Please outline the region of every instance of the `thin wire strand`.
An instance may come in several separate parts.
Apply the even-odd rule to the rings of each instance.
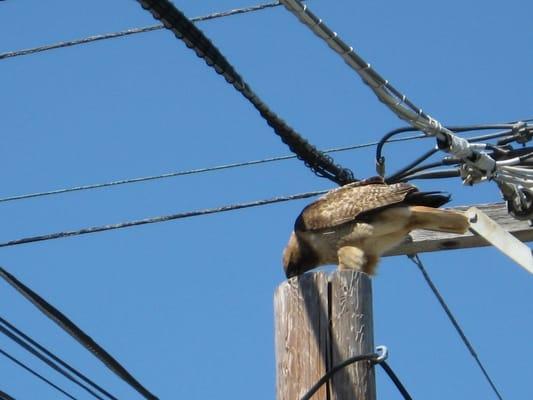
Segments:
[[[93,381],[81,373],[57,356],[23,332],[8,321],[1,317],[0,318],[0,330],[4,331],[5,328],[10,332],[3,332],[10,337],[16,336],[12,338],[17,342],[22,341],[25,343],[20,345],[26,348],[26,345],[34,348],[31,350],[27,348],[27,350],[32,352],[36,349],[43,354],[36,356],[40,358],[44,354],[68,370],[104,395],[113,400],[118,400],[118,399]],[[43,360],[44,362],[48,362]]]
[[[93,42],[143,33],[164,29],[163,24],[158,24],[149,26],[129,29],[117,32],[95,35],[79,39],[68,41],[64,41],[52,44],[31,48],[0,53],[0,60],[10,58],[33,54],[50,50],[74,46]],[[239,8],[227,11],[213,13],[208,15],[192,18],[191,21],[196,22],[200,22],[240,14],[248,13],[279,6],[281,4],[277,1],[248,7]]]
[[[487,371],[481,362],[476,352],[468,339],[440,293],[431,279],[418,254],[408,256],[411,260],[420,270],[426,282],[438,300],[452,324],[458,333],[467,348],[476,362],[498,399],[503,400],[493,381],[490,377]]]
[[[2,349],[0,349],[0,353],[17,365],[22,368],[29,372],[36,377],[44,382],[64,395],[69,398],[73,400],[77,400],[77,398],[72,395],[59,387],[43,376],[26,365]]]
[[[157,223],[186,218],[223,212],[241,209],[294,200],[303,199],[326,193],[327,190],[316,191],[277,197],[244,203],[223,206],[215,208],[211,208],[191,211],[174,214],[143,219],[108,225],[90,227],[72,231],[66,231],[37,236],[28,237],[11,241],[0,243],[0,247],[5,247],[40,241],[44,241],[62,238],[125,228],[134,226]]]
[[[169,178],[187,175],[191,175],[222,170],[275,162],[297,158],[297,155],[287,155],[283,156],[278,156],[262,159],[221,165],[167,173],[156,175],[119,180],[109,182],[85,185],[33,193],[16,195],[0,198],[0,202],[6,202],[46,196],[55,195],[79,191],[89,190],[107,187]],[[324,153],[329,153],[340,152],[376,146],[379,142],[370,142],[368,143],[360,144],[334,148],[323,150]],[[408,137],[390,140],[388,143],[408,141],[426,137],[423,135],[414,135]]]

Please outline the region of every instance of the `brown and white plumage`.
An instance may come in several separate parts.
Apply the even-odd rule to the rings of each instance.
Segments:
[[[442,205],[449,201],[449,197],[438,192],[419,192],[415,186],[407,183],[385,184],[381,178],[375,177],[367,180],[349,184],[332,190],[316,201],[305,207],[296,220],[293,232],[283,255],[283,263],[287,277],[295,276],[320,265],[338,264],[340,269],[348,268],[361,270],[372,275],[380,256],[403,241],[407,234],[414,229],[423,229],[446,232],[463,233],[468,229],[469,223],[467,218],[459,212],[437,209]]]

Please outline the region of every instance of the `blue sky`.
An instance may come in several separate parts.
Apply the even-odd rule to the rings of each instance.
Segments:
[[[273,399],[275,390],[272,295],[284,278],[280,258],[295,218],[308,200],[300,201],[84,236],[0,249],[0,264],[63,311],[126,366],[147,387],[162,399],[183,398]],[[0,61],[0,108],[2,112],[2,196],[53,189],[288,154],[289,152],[254,109],[168,31],[160,31]],[[392,83],[441,122],[450,125],[503,122],[533,117],[531,2],[517,0],[465,2],[384,1],[364,2],[311,0],[308,5]],[[282,7],[206,22],[199,25],[270,107],[320,149],[369,142],[404,124],[387,110],[345,64]],[[131,185],[0,204],[0,242],[28,236],[333,187],[333,183],[315,176],[296,159],[277,163]],[[493,248],[422,254],[426,266],[506,399],[525,399],[533,397],[529,361],[532,357],[533,299],[531,277]],[[494,398],[490,388],[413,264],[405,256],[384,259],[374,280],[375,342],[391,348],[390,363],[415,399]],[[0,52],[156,23],[135,1],[26,1],[0,2]],[[4,283],[0,283],[0,314],[73,364],[118,398],[141,398]],[[57,399],[60,395],[0,357],[0,389],[19,399]],[[418,183],[423,190],[443,189],[453,194],[453,205],[489,203],[501,200],[494,183],[464,188],[458,179]],[[176,5],[189,17],[255,4],[250,0],[175,1]],[[432,139],[386,147],[390,171],[408,162],[433,145]],[[336,154],[335,159],[362,177],[374,175],[373,148]],[[89,397],[0,336],[0,345],[80,398]],[[393,386],[378,372],[378,398],[400,398]]]

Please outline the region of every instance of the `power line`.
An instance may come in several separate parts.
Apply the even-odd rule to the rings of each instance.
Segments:
[[[90,227],[72,231],[66,231],[37,236],[28,237],[11,241],[0,243],[0,247],[5,247],[40,241],[52,240],[71,236],[75,236],[112,230],[147,224],[157,223],[186,218],[223,212],[266,205],[270,204],[307,198],[326,193],[328,190],[322,190],[285,196],[281,196],[272,198],[237,204],[221,206],[221,207],[197,210],[143,219],[108,225]]]
[[[0,349],[0,353],[10,360],[36,377],[44,382],[64,395],[69,398],[73,400],[77,400],[77,398],[73,396],[69,393],[59,387],[46,378],[29,367],[17,359],[13,356],[4,351],[5,350]]]
[[[503,399],[482,363],[472,345],[468,339],[440,293],[434,284],[430,277],[421,260],[417,254],[413,256],[408,256],[411,260],[420,270],[426,282],[436,297],[454,327],[479,367],[493,391],[499,400],[503,400]]]
[[[333,367],[322,376],[299,400],[310,400],[317,391],[339,371],[357,362],[365,361],[369,361],[375,364],[379,364],[383,369],[395,385],[404,398],[406,400],[412,400],[412,398],[407,390],[392,369],[386,362],[384,357],[374,353],[354,356],[347,359]]]
[[[127,184],[143,182],[187,175],[197,174],[222,170],[275,162],[297,158],[297,155],[285,155],[283,156],[278,156],[262,159],[221,165],[210,167],[198,168],[189,170],[177,171],[156,175],[118,180],[102,183],[83,185],[72,187],[46,191],[9,196],[0,198],[0,203],[18,200],[68,193],[78,191],[82,191]],[[368,142],[370,143],[359,144],[322,150],[325,153],[329,153],[340,152],[376,146],[379,142]],[[415,135],[407,137],[389,140],[388,143],[408,141],[427,137],[424,135]]]
[[[104,395],[113,400],[118,400],[117,398],[105,390],[81,373],[68,364],[51,352],[45,348],[5,319],[0,316],[0,331],[30,352],[72,381],[79,385],[81,384],[78,381],[74,380],[63,371],[57,368],[57,364],[59,364],[90,385]],[[90,392],[95,397],[102,399],[97,395],[96,395],[89,389],[81,385],[86,390]],[[52,359],[57,363],[53,366],[50,364]],[[38,349],[41,353],[37,352]],[[44,357],[45,354],[48,358]]]
[[[387,362],[383,361],[379,363],[379,364],[387,374],[404,398],[406,400],[412,400],[412,398],[407,390]]]
[[[93,42],[143,33],[164,29],[164,25],[158,24],[149,26],[129,29],[117,32],[95,35],[79,39],[68,41],[64,41],[32,48],[25,49],[0,53],[0,60],[10,58],[33,54],[50,50],[74,46]],[[239,8],[227,11],[213,13],[208,15],[192,18],[191,21],[198,22],[230,16],[239,14],[243,14],[262,10],[268,8],[276,7],[281,4],[277,1],[248,7]]]
[[[29,345],[20,339],[14,334],[4,327],[0,325],[0,333],[2,333],[10,339],[29,352],[44,362],[50,367],[62,375],[69,380],[82,388],[94,397],[100,400],[105,400],[94,392],[88,387],[74,378],[74,377],[67,372],[52,361],[45,357],[34,349]]]
[[[4,392],[0,390],[0,400],[16,400],[13,397]],[[2,1],[4,0],[0,0]]]
[[[151,393],[142,385],[113,357],[65,315],[55,307],[4,269],[0,267],[0,277],[2,278],[27,299],[47,317],[57,324],[58,326],[70,335],[102,362],[108,368],[132,387],[140,394],[148,400],[158,400],[158,398]]]
[[[166,27],[174,33],[176,37],[183,41],[187,47],[193,50],[197,56],[203,59],[208,66],[212,68],[249,101],[262,117],[292,152],[296,154],[316,175],[327,178],[340,185],[355,181],[352,171],[335,163],[332,158],[321,152],[298,133],[268,107],[251,88],[213,43],[191,21],[168,0],[138,0],[142,7],[146,9],[157,19],[163,22]]]

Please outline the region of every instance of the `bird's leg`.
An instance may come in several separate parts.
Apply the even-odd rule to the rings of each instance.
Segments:
[[[346,270],[348,269],[362,271],[362,268],[366,261],[365,253],[360,249],[356,247],[350,246],[345,246],[338,249],[337,253],[338,257],[338,266],[339,270]]]

